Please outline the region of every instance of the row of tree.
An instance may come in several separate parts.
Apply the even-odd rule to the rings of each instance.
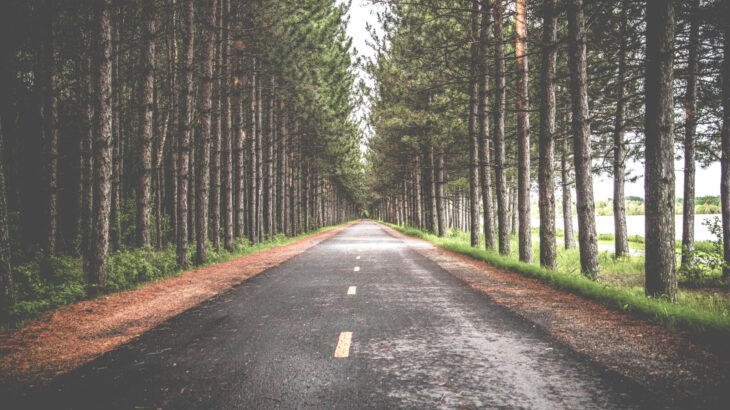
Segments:
[[[628,161],[644,161],[646,198],[646,294],[676,299],[677,286],[674,244],[674,144],[682,144],[685,159],[683,265],[693,265],[695,163],[722,162],[721,184],[725,260],[730,263],[730,97],[728,67],[729,26],[727,2],[704,0],[686,2],[660,1],[619,1],[545,0],[537,2],[494,0],[465,0],[457,2],[426,1],[415,3],[394,2],[381,21],[391,34],[376,41],[380,52],[368,67],[376,80],[371,121],[376,133],[369,145],[371,201],[375,215],[392,222],[413,224],[444,236],[446,226],[464,226],[446,208],[465,213],[472,246],[479,246],[480,232],[484,232],[486,248],[510,253],[510,231],[518,229],[519,260],[532,262],[530,192],[536,179],[540,220],[540,265],[556,268],[555,191],[561,186],[566,247],[572,247],[571,189],[575,183],[581,270],[587,277],[598,279],[599,269],[592,175],[605,172],[613,177],[616,256],[628,254],[624,183],[633,176],[626,171]],[[537,141],[531,140],[531,132],[537,132]],[[467,196],[467,207],[459,198]]]
[[[246,240],[253,244],[284,234],[292,236],[357,216],[364,183],[357,124],[352,122],[354,76],[351,72],[350,40],[344,35],[346,7],[331,0],[201,0],[73,1],[37,0],[2,2],[2,100],[0,119],[0,309],[5,315],[13,300],[11,258],[17,264],[40,248],[45,255],[73,254],[83,258],[91,294],[105,292],[109,249],[176,247],[180,269],[189,266],[191,253],[195,264],[207,263],[209,249],[233,251],[235,241]]]

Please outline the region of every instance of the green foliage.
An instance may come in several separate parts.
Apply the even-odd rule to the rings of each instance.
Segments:
[[[53,256],[49,257],[39,251],[26,263],[13,267],[14,290],[16,302],[11,309],[11,322],[20,327],[28,320],[46,311],[76,302],[87,298],[87,283],[81,258],[67,256],[59,257]],[[147,283],[175,276],[181,273],[177,260],[175,246],[171,245],[164,249],[139,248],[114,252],[110,255],[108,270],[108,291],[111,293],[140,287]],[[205,266],[224,262],[273,247],[287,244],[302,238],[332,229],[337,226],[332,226],[295,237],[287,237],[283,234],[279,234],[259,245],[251,246],[247,239],[234,239],[234,251],[229,253],[224,250],[215,252],[210,241],[208,245],[209,262]],[[189,261],[193,261],[194,247],[189,248]],[[190,264],[190,270],[201,267]]]
[[[81,263],[78,258],[47,256],[42,252],[37,252],[29,262],[13,268],[14,289],[16,303],[11,309],[11,321],[20,323],[24,319],[35,316],[47,310],[78,301],[86,296],[86,284]]]
[[[388,224],[387,225],[404,233],[427,240],[443,248],[470,256],[476,259],[484,261],[496,267],[525,275],[539,280],[555,288],[579,295],[600,302],[613,309],[627,312],[637,317],[654,322],[668,328],[678,328],[686,330],[695,335],[718,344],[730,342],[730,306],[725,299],[715,296],[710,300],[695,294],[680,293],[679,300],[676,304],[646,296],[640,287],[623,288],[611,284],[592,281],[579,273],[579,269],[572,273],[561,270],[555,271],[538,266],[521,262],[514,258],[503,256],[495,252],[469,246],[469,242],[457,233],[441,238],[417,229]],[[600,257],[602,265],[614,258],[604,251]]]
[[[710,241],[696,242],[693,250],[689,252],[689,258],[693,263],[690,265],[683,265],[680,270],[680,281],[684,284],[693,287],[730,287],[730,284],[723,280],[722,273],[722,269],[725,263],[723,256],[722,227],[721,221],[719,217],[713,217],[702,222],[716,239]]]

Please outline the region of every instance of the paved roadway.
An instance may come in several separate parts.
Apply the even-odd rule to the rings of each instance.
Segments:
[[[624,379],[596,365],[551,339],[548,335],[460,281],[417,252],[407,242],[390,236],[377,224],[367,221],[353,225],[308,251],[168,321],[131,342],[58,379],[45,389],[23,393],[33,401],[17,402],[17,408],[194,408],[217,409],[242,408],[488,408],[498,407],[559,408],[626,408],[658,406],[650,394]]]

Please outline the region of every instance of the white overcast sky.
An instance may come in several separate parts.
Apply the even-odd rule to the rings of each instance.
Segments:
[[[349,21],[346,33],[353,39],[353,46],[357,51],[358,55],[372,57],[375,52],[365,43],[371,39],[365,24],[369,24],[382,33],[382,29],[377,20],[377,11],[382,9],[383,5],[375,5],[367,0],[352,0],[349,14]],[[706,169],[699,168],[699,164],[696,169],[696,196],[720,195],[720,165],[718,161]],[[594,195],[596,200],[604,200],[613,197],[613,185],[610,177],[594,175]],[[627,182],[625,192],[627,196],[635,196],[644,197],[644,180],[641,176],[634,182]],[[684,161],[675,161],[676,185],[675,197],[681,197],[683,190],[683,181]],[[628,165],[633,175],[643,175],[643,166],[638,163]],[[359,77],[367,80],[364,72],[358,72]]]

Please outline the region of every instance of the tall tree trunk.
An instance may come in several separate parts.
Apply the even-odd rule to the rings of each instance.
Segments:
[[[600,271],[595,220],[595,213],[591,164],[591,149],[587,92],[586,51],[586,43],[582,0],[570,0],[567,7],[568,13],[570,81],[573,118],[574,156],[576,183],[580,257],[582,273],[591,279],[598,279]]]
[[[657,0],[647,3],[646,59],[645,74],[646,99],[645,130],[646,139],[645,164],[645,226],[646,237],[645,262],[645,290],[647,295],[658,296],[666,295],[672,302],[677,300],[677,282],[675,269],[674,198],[674,183],[673,92],[674,14],[673,2],[669,0]]]
[[[89,294],[94,295],[105,292],[106,288],[109,241],[109,231],[111,202],[110,193],[112,160],[111,155],[112,129],[111,90],[112,63],[110,58],[111,48],[110,0],[102,0],[95,3],[94,30],[94,75],[93,79],[94,99],[94,139],[93,143],[94,155],[94,190],[92,225],[92,231],[90,243],[90,250],[86,270],[89,286]]]
[[[256,135],[256,163],[257,167],[256,174],[256,221],[255,223],[257,235],[257,242],[261,243],[264,239],[262,203],[263,185],[263,112],[262,92],[263,84],[263,79],[260,78],[256,85],[256,96],[255,100],[256,106],[257,123],[258,125]]]
[[[420,155],[416,157],[416,167],[414,171],[415,175],[415,196],[414,201],[416,205],[416,213],[417,225],[418,229],[423,229],[423,213],[421,197],[422,197],[421,186],[421,173],[420,169],[422,165],[420,159]]]
[[[516,40],[515,47],[517,86],[517,119],[518,185],[519,229],[519,259],[530,264],[532,256],[530,212],[530,153],[528,79],[527,35],[526,18],[526,0],[516,0],[515,5],[516,10],[515,21]]]
[[[188,196],[188,242],[192,243],[192,242],[196,241],[196,200],[196,168],[197,146],[195,138],[195,124],[191,123],[190,155],[188,167],[189,189],[191,191]],[[196,107],[194,103],[192,107]]]
[[[43,99],[41,109],[43,140],[47,147],[48,216],[48,227],[46,241],[46,249],[49,255],[57,254],[58,222],[57,204],[58,200],[58,105],[56,81],[55,46],[55,28],[54,19],[56,12],[55,1],[47,1],[42,8],[42,30],[44,34],[43,39],[41,60],[42,92]]]
[[[507,190],[505,166],[505,149],[504,128],[505,104],[505,67],[502,16],[502,0],[496,0],[493,10],[494,21],[493,28],[494,41],[495,87],[494,120],[494,146],[495,176],[497,203],[498,234],[499,252],[503,255],[510,255],[510,237]]]
[[[723,63],[722,72],[722,90],[723,122],[721,138],[722,151],[721,164],[721,209],[722,215],[724,258],[723,273],[723,279],[727,280],[730,276],[730,59],[730,22],[725,18],[722,23],[724,38]],[[724,7],[726,14],[730,9],[730,5],[725,1]]]
[[[284,189],[285,185],[285,171],[284,173],[286,151],[284,145],[285,125],[286,117],[283,97],[279,97],[279,120],[280,130],[278,134],[277,153],[277,177],[278,181],[276,194],[277,198],[276,216],[279,232],[286,232],[285,227],[285,193]]]
[[[685,123],[684,156],[685,167],[684,172],[683,211],[682,252],[681,263],[681,268],[689,268],[693,266],[692,256],[694,251],[695,205],[695,154],[697,119],[696,115],[697,103],[696,98],[699,63],[699,0],[692,0],[690,16],[690,29],[687,74],[687,84],[685,100]]]
[[[429,144],[428,149],[429,177],[429,192],[431,215],[431,224],[433,233],[438,234],[439,230],[438,217],[438,211],[436,187],[436,167],[434,155],[434,148],[432,144]]]
[[[140,117],[139,121],[140,131],[138,141],[139,147],[137,197],[137,221],[136,232],[137,246],[142,247],[150,245],[152,155],[152,145],[154,73],[153,69],[155,62],[155,11],[153,2],[146,2],[142,11],[142,56],[140,64],[141,83],[140,88]]]
[[[232,153],[233,127],[231,91],[236,87],[232,80],[232,65],[230,41],[230,0],[223,0],[223,23],[224,27],[222,49],[222,91],[221,96],[222,122],[221,141],[222,189],[221,194],[223,214],[224,238],[224,247],[228,252],[233,252],[233,203],[232,190],[233,186],[232,163]]]
[[[479,146],[479,139],[477,123],[479,116],[478,110],[479,106],[478,100],[479,86],[478,76],[480,63],[479,58],[480,49],[479,40],[479,0],[472,0],[470,40],[471,48],[471,55],[469,79],[469,105],[470,109],[469,116],[468,131],[470,159],[469,172],[469,179],[470,243],[472,247],[479,247],[479,202],[478,198],[479,180],[479,156],[478,152]]]
[[[275,129],[274,108],[275,79],[272,73],[269,78],[268,107],[268,119],[267,140],[265,156],[264,201],[263,212],[264,228],[265,234],[269,239],[273,237],[273,214],[272,210],[273,200],[273,154]]]
[[[437,190],[436,199],[436,205],[438,220],[438,233],[439,237],[444,237],[446,233],[445,222],[444,197],[444,155],[443,150],[439,150],[436,162],[437,170],[436,172],[437,182],[436,186]]]
[[[561,154],[561,174],[563,219],[564,223],[564,237],[565,249],[571,249],[575,248],[575,242],[573,230],[572,215],[572,199],[570,178],[569,173],[568,155],[569,151],[568,140],[566,136],[563,140],[563,146]]]
[[[483,208],[483,224],[485,239],[485,248],[492,251],[495,247],[494,238],[494,214],[492,196],[491,177],[490,166],[491,168],[489,140],[489,77],[488,73],[489,61],[489,30],[491,22],[491,0],[481,0],[480,52],[479,93],[479,105],[478,109],[479,117],[479,161],[481,189]]]
[[[201,87],[201,118],[202,128],[198,134],[198,148],[196,152],[196,170],[197,198],[196,200],[197,238],[196,260],[199,265],[207,263],[208,222],[209,216],[210,151],[213,73],[217,0],[207,0],[206,21],[204,35]]]
[[[111,20],[112,28],[112,46],[113,52],[111,85],[112,113],[112,165],[111,198],[111,226],[110,237],[112,250],[121,248],[122,231],[121,224],[121,212],[122,156],[123,137],[122,122],[122,91],[120,73],[120,61],[121,49],[120,28],[124,21],[123,8],[119,5],[113,4],[115,17]]]
[[[221,4],[216,13],[217,27],[216,31],[215,62],[212,97],[213,104],[212,111],[211,142],[210,171],[210,183],[211,187],[210,196],[210,230],[213,247],[217,253],[220,250],[221,206],[221,137],[222,125],[221,110],[222,106],[221,101],[222,85],[223,61],[222,57],[223,37],[222,29],[223,31],[224,0],[220,0]]]
[[[245,192],[244,153],[244,146],[246,137],[245,128],[245,110],[243,94],[243,81],[240,81],[235,87],[235,98],[233,103],[236,107],[237,125],[234,135],[233,148],[234,172],[234,193],[233,197],[234,219],[234,235],[238,238],[244,238]],[[236,78],[242,78],[242,74],[238,74]],[[242,66],[238,71],[242,73]]]
[[[624,134],[625,120],[626,64],[627,32],[626,28],[628,16],[629,1],[625,0],[622,2],[621,19],[621,31],[619,43],[618,68],[618,86],[614,136],[614,162],[613,166],[614,180],[614,187],[613,204],[615,232],[615,256],[619,257],[628,254],[628,235],[627,231],[624,186],[625,182],[625,147]]]
[[[251,244],[255,244],[257,239],[256,228],[256,200],[257,190],[256,183],[257,179],[256,174],[258,168],[256,160],[256,142],[257,128],[259,125],[256,120],[256,97],[257,79],[256,66],[257,60],[254,55],[251,64],[251,78],[250,85],[251,89],[250,100],[250,117],[249,152],[251,156],[249,163],[250,174],[249,193],[249,204],[250,202],[248,217],[248,239]]]
[[[5,178],[4,168],[5,154],[3,148],[4,135],[2,125],[2,120],[0,117],[0,325],[10,324],[10,310],[14,303],[13,286],[11,264],[11,259],[10,240],[8,227],[7,208]]]
[[[555,129],[555,98],[554,83],[557,48],[557,16],[555,0],[545,0],[543,4],[543,31],[540,109],[539,162],[538,181],[539,189],[540,241],[540,264],[550,269],[557,269],[557,262],[555,216],[555,204],[553,174],[554,135]]]
[[[81,200],[81,253],[85,259],[89,254],[90,238],[92,227],[93,197],[93,177],[94,173],[93,160],[93,127],[94,121],[92,105],[93,94],[91,70],[92,72],[91,58],[85,58],[83,62],[85,67],[85,71],[82,76],[82,91],[85,95],[83,102],[84,126],[81,141],[81,162],[83,193]]]
[[[178,230],[177,241],[177,250],[178,264],[183,270],[187,268],[188,263],[187,252],[188,226],[187,222],[188,216],[188,194],[190,151],[190,141],[192,117],[191,107],[193,103],[192,89],[194,33],[194,0],[183,0],[182,23],[182,47],[180,85],[179,113],[178,117],[179,149],[177,161],[178,175],[178,193],[177,198],[178,202],[177,213],[178,218],[177,225]]]

